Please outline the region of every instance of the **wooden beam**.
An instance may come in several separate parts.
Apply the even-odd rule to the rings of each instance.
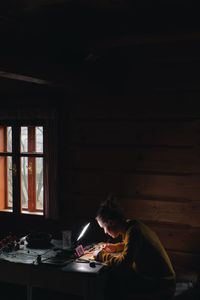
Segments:
[[[25,75],[14,73],[4,71],[0,71],[0,78],[6,78],[10,79],[15,80],[26,82],[42,85],[53,85],[53,82],[39,78],[34,77],[26,75]]]

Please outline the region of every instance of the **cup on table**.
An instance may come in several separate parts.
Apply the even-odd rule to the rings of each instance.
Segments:
[[[71,237],[72,235],[71,230],[63,230],[62,233],[62,245],[63,249],[67,250],[71,249],[72,245]]]

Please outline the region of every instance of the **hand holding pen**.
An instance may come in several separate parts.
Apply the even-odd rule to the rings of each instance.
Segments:
[[[115,244],[110,243],[106,243],[102,246],[102,250],[107,251],[105,252],[110,252],[111,253],[116,252],[116,248]]]

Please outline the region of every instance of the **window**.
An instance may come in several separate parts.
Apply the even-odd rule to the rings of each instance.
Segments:
[[[55,195],[56,197],[56,186],[55,177],[56,171],[55,148],[55,130],[53,130],[53,123],[48,120],[38,122],[16,121],[11,120],[10,122],[7,121],[0,125],[0,211],[18,214],[29,214],[42,215],[46,217],[50,217],[55,216],[56,210]]]

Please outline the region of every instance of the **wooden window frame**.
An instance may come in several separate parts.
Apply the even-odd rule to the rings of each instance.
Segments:
[[[31,216],[48,219],[52,219],[56,220],[59,218],[58,197],[58,192],[57,185],[58,187],[57,150],[58,142],[57,125],[58,127],[57,118],[57,113],[56,109],[47,109],[36,108],[32,110],[26,109],[18,111],[12,111],[2,112],[0,126],[13,127],[19,128],[23,126],[43,126],[43,176],[44,180],[43,184],[44,200],[43,215],[37,213],[21,212],[20,176],[13,176],[13,195],[13,209],[12,211],[8,209],[0,210],[0,215],[2,214],[21,216],[25,214],[28,217],[33,218]],[[15,149],[12,149],[12,152],[5,152],[1,151],[0,156],[12,156],[12,162],[13,172],[20,170],[20,157],[27,156],[26,153],[21,153],[21,156],[17,155],[20,151],[20,133],[19,129],[14,136],[18,136],[18,143],[15,143]],[[35,154],[30,154],[30,157],[35,157]],[[12,153],[16,153],[15,155],[11,155]],[[36,157],[40,157],[39,153]]]

